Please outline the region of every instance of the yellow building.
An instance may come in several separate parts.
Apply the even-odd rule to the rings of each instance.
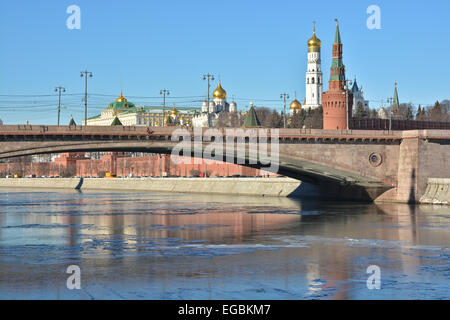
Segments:
[[[144,106],[138,107],[126,99],[121,92],[120,96],[98,115],[87,119],[87,125],[96,126],[110,126],[116,117],[119,119],[121,124],[125,126],[167,126],[171,125],[192,126],[192,117],[198,113],[196,108],[176,108],[175,106],[170,109],[161,107],[150,107]]]

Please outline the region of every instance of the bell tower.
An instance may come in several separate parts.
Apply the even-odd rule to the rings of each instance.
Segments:
[[[305,103],[303,108],[309,108],[314,109],[319,108],[322,104],[323,80],[321,68],[321,41],[317,38],[315,30],[315,23],[314,21],[313,36],[307,41],[308,49],[308,62],[306,76],[306,96]]]

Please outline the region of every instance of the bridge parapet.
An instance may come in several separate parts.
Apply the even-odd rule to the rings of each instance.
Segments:
[[[66,126],[44,125],[0,125],[0,135],[9,135],[14,134],[18,135],[25,134],[69,134],[73,135],[100,134],[119,134],[128,133],[138,135],[164,135],[171,136],[175,130],[184,129],[192,135],[200,133],[204,136],[211,128],[161,127],[129,126]],[[331,138],[338,138],[354,137],[380,139],[393,138],[395,139],[419,136],[425,138],[428,136],[450,138],[450,130],[422,130],[400,131],[374,130],[333,130],[311,129],[282,129],[277,129],[280,138],[312,137]],[[236,132],[254,130],[260,129],[230,128],[217,128],[226,136],[228,132]],[[269,137],[274,129],[269,128],[261,130],[267,130]]]

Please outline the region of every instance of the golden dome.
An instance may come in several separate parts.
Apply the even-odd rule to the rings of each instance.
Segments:
[[[123,98],[122,90],[120,95],[121,96],[114,101],[118,102],[127,102],[127,100],[124,96]]]
[[[301,106],[302,107],[300,102],[296,99],[292,101],[290,105],[290,110],[301,110]]]
[[[214,89],[213,96],[215,99],[225,99],[226,97],[226,92],[221,86],[220,80],[219,79],[218,86],[215,90]]]
[[[178,115],[178,112],[175,106],[174,106],[170,112],[170,116],[171,115],[175,116]]]
[[[308,40],[308,44],[307,42],[309,48],[314,47],[321,47],[321,43],[320,39],[317,38],[315,32],[315,28],[314,26],[313,33],[313,37]]]

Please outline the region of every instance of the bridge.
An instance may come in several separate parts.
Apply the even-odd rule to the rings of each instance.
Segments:
[[[415,202],[424,194],[428,178],[450,178],[450,130],[373,131],[361,130],[271,129],[267,129],[268,142],[279,140],[279,154],[278,173],[316,186],[317,190],[328,198],[346,200]],[[0,130],[0,159],[30,155],[69,152],[122,152],[126,151],[170,154],[179,142],[171,139],[176,127],[102,126],[91,126],[1,125]],[[245,151],[243,157],[237,143],[226,144],[225,141],[237,142],[240,137],[227,135],[227,128],[222,128],[217,130],[224,135],[223,149],[234,156],[223,160],[263,169],[267,166],[261,161],[252,162],[251,141],[247,136],[249,132],[258,133],[258,129],[245,129],[243,138]],[[203,151],[210,145],[203,137],[211,135],[207,128],[187,128],[182,140],[191,147],[192,153],[183,155],[194,157],[195,141],[200,136],[203,140],[200,144]]]

